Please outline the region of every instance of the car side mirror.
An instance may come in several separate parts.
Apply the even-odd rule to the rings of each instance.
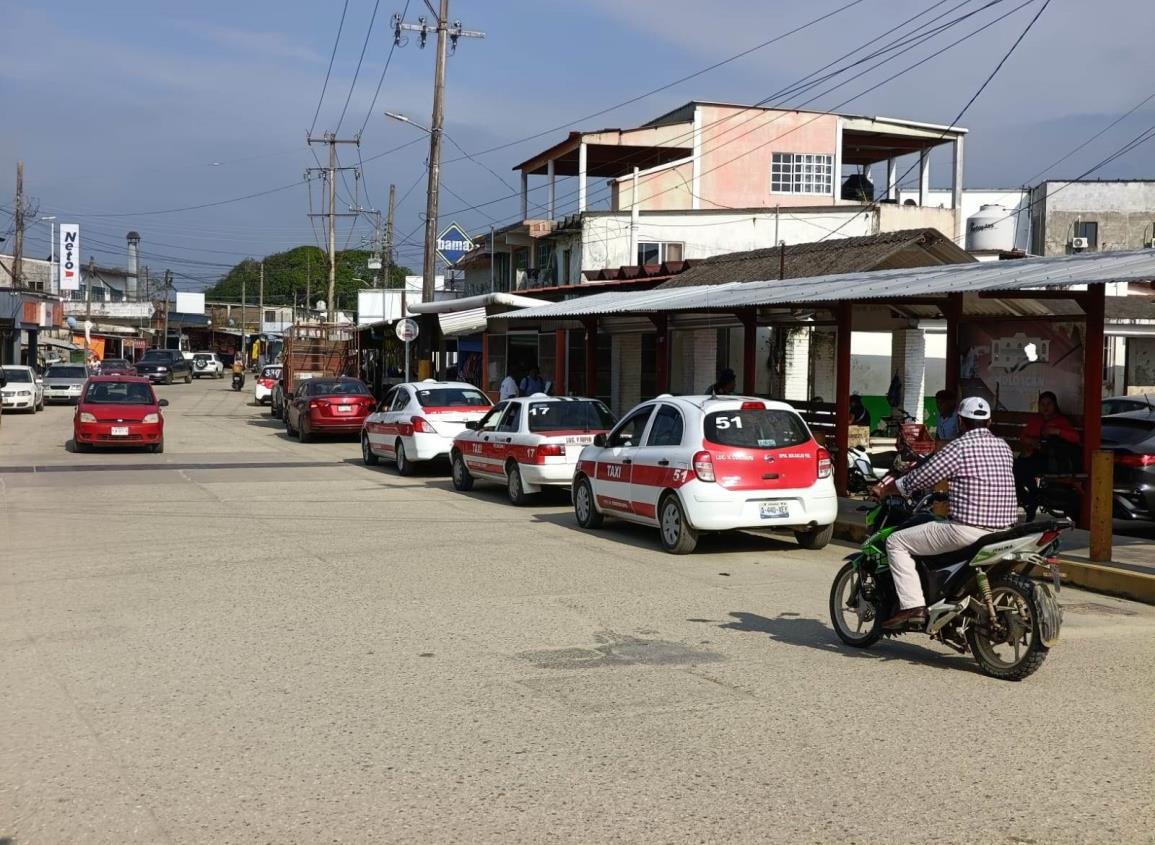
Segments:
[[[479,421],[468,421],[464,423],[467,430],[476,431],[480,429],[480,425]]]
[[[593,445],[600,448],[604,448],[607,444],[607,435],[604,433],[599,433],[594,436]]]
[[[169,400],[163,398],[158,401],[158,407],[165,407],[169,406]]]

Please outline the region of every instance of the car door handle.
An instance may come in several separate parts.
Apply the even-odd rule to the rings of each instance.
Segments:
[[[668,466],[671,462],[667,459],[661,459],[656,463],[660,466]]]
[[[504,439],[504,442],[508,443],[512,442],[512,437],[508,437]]]
[[[633,463],[632,459],[627,458],[622,461],[623,465],[630,465]]]

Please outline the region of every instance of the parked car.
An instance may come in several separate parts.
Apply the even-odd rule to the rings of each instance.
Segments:
[[[1155,415],[1144,410],[1112,415],[1103,419],[1101,438],[1103,447],[1114,451],[1114,517],[1141,521],[1155,519]]]
[[[24,410],[33,414],[43,409],[45,392],[43,379],[30,367],[19,365],[6,365],[2,368],[6,383],[0,388],[3,410]]]
[[[476,386],[462,382],[445,382],[428,379],[420,382],[407,382],[396,385],[387,392],[378,410],[366,419],[361,438],[363,458],[366,464],[374,465],[382,458],[393,460],[402,475],[412,475],[416,463],[448,457],[455,437],[463,432],[467,423],[479,421],[490,410],[492,403]]]
[[[262,370],[255,382],[254,391],[254,398],[258,404],[271,404],[274,389],[281,378],[283,368],[279,365],[267,365]]]
[[[1104,417],[1128,412],[1141,411],[1151,414],[1155,414],[1155,397],[1145,394],[1109,397],[1102,400],[1102,413]]]
[[[151,382],[161,382],[172,385],[176,379],[181,378],[187,383],[191,383],[193,374],[193,367],[180,350],[170,349],[151,349],[146,351],[144,355],[136,365],[136,370],[138,375],[147,379]]]
[[[197,378],[205,376],[219,379],[224,377],[225,367],[219,356],[213,352],[197,352],[192,355],[193,376]]]
[[[751,528],[791,529],[801,546],[817,550],[830,542],[838,509],[829,452],[815,441],[803,419],[786,403],[749,397],[664,395],[635,407],[608,435],[598,435],[580,456],[573,487],[574,514],[582,528],[598,528],[606,515],[659,528],[661,544],[669,553],[684,554],[694,550],[701,532]]]
[[[66,402],[73,403],[78,401],[83,391],[84,384],[91,374],[86,364],[62,364],[53,364],[46,370],[43,378],[44,398],[46,402]]]
[[[504,484],[513,505],[526,505],[530,496],[549,486],[570,488],[579,456],[585,446],[592,444],[595,436],[612,428],[617,419],[599,400],[570,397],[550,397],[543,393],[498,403],[478,422],[465,422],[465,430],[454,439],[450,456],[454,487],[462,492],[472,489],[475,477]]]
[[[136,375],[136,366],[126,359],[119,359],[113,358],[101,361],[98,374],[103,375]]]
[[[107,447],[144,446],[157,453],[164,452],[164,419],[161,409],[169,404],[167,400],[158,400],[149,381],[144,377],[118,376],[94,376],[88,380],[75,413],[73,440],[77,451],[87,451],[95,446]]]
[[[318,434],[355,434],[361,431],[366,418],[372,413],[375,403],[367,386],[359,380],[351,378],[317,378],[301,382],[296,393],[286,405],[286,425],[289,435],[296,435],[301,442],[306,442]]]

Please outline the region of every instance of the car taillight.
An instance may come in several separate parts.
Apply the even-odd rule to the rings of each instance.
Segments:
[[[713,482],[716,480],[711,453],[707,451],[700,451],[694,455],[693,462],[694,471],[699,480],[706,482]]]
[[[832,467],[831,456],[828,450],[820,446],[817,450],[817,476],[819,479],[831,477],[832,472]]]
[[[765,410],[765,404],[757,401],[749,401],[741,403],[740,410]]]
[[[1115,463],[1121,466],[1135,468],[1142,468],[1151,466],[1155,466],[1155,454],[1131,454],[1117,453],[1115,457]]]
[[[94,423],[97,421],[94,415],[90,413],[86,412],[79,412],[79,421],[82,423]]]
[[[262,378],[258,381],[264,388],[270,389],[274,386],[275,382],[271,379]]]
[[[318,409],[324,407],[328,407],[329,403],[325,401],[312,400],[309,404],[309,409]]]
[[[436,433],[436,431],[430,423],[424,418],[420,416],[415,416],[411,418],[414,433]]]
[[[545,457],[564,457],[565,453],[565,447],[559,444],[546,444],[531,449],[533,459],[535,464],[545,464]]]
[[[159,423],[160,419],[159,413],[151,413],[144,416],[141,423],[150,424],[154,424]]]

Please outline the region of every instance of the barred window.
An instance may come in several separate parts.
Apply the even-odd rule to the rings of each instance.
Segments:
[[[817,154],[776,153],[772,154],[771,178],[771,193],[784,193],[825,195],[833,193],[833,156]]]

